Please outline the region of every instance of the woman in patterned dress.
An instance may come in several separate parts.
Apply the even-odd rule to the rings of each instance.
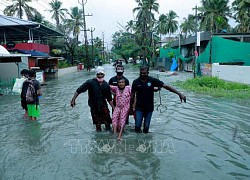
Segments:
[[[110,85],[111,89],[112,92],[116,94],[116,105],[114,109],[112,120],[113,130],[114,128],[114,133],[118,133],[116,132],[119,131],[117,140],[121,140],[123,130],[127,119],[130,106],[130,100],[131,90],[130,86],[126,86],[125,83],[125,79],[123,78],[119,80],[118,81],[118,86],[114,86]]]

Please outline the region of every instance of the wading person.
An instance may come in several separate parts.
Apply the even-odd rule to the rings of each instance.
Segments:
[[[110,115],[109,108],[108,110],[107,100],[113,109],[114,108],[112,100],[111,92],[110,87],[106,81],[104,79],[105,73],[103,68],[101,67],[97,67],[96,70],[96,77],[92,79],[90,79],[83,83],[76,91],[71,101],[71,106],[74,107],[76,103],[75,102],[75,101],[79,94],[86,92],[88,89],[88,105],[89,105],[92,118],[93,122],[96,126],[96,131],[101,131],[101,125],[105,123],[106,130],[110,130],[111,129],[110,125],[112,121]]]
[[[149,70],[148,66],[141,66],[140,69],[140,74],[139,78],[135,79],[133,82],[132,86],[131,95],[130,108],[133,108],[133,111],[135,111],[135,132],[142,133],[141,128],[143,120],[144,120],[143,134],[144,133],[148,133],[152,115],[154,108],[154,94],[155,90],[154,89],[155,87],[162,88],[162,87],[169,91],[174,93],[178,95],[181,101],[181,103],[183,99],[186,104],[186,96],[185,96],[172,87],[157,79],[152,77],[148,76],[149,72]],[[135,97],[136,95],[136,101],[135,105],[133,105],[134,103]]]
[[[28,74],[29,78],[28,79],[24,81],[21,94],[21,97],[24,101],[24,98],[27,105],[27,109],[28,115],[30,118],[30,120],[35,120],[39,117],[40,117],[39,97],[40,96],[42,95],[40,83],[35,79],[36,77],[36,72],[32,70],[29,70]]]
[[[28,116],[28,111],[27,107],[26,98],[25,99],[24,94],[23,96],[21,91],[21,105],[25,112],[25,115],[24,113],[23,118],[27,118]],[[29,70],[25,69],[23,69],[20,74],[21,74],[21,79],[23,79],[23,83],[27,78],[28,80],[28,76]],[[22,86],[23,88],[23,85]]]
[[[119,64],[116,67],[116,76],[115,76],[111,78],[110,77],[109,84],[109,85],[116,86],[118,86],[118,80],[123,79],[125,80],[125,86],[129,86],[129,81],[124,75],[123,77],[124,69],[123,65]],[[115,107],[116,105],[116,95],[117,94],[113,93],[114,94],[113,103]],[[126,123],[127,125],[129,122],[129,118],[127,118]]]
[[[112,123],[114,131],[114,133],[117,133],[118,131],[118,140],[121,140],[123,130],[127,120],[130,106],[130,100],[131,90],[130,86],[126,86],[125,80],[126,79],[122,78],[118,80],[118,86],[114,86],[110,85],[111,89],[112,92],[116,94],[116,106],[115,106],[112,118]]]

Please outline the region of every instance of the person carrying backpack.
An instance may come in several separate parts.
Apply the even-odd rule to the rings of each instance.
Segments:
[[[30,120],[36,120],[38,116],[39,118],[40,116],[39,97],[40,96],[42,95],[40,83],[35,79],[36,77],[36,72],[32,70],[30,70],[28,74],[29,76],[30,77],[26,80],[25,80],[23,84],[21,96],[22,100],[26,102],[28,111],[28,115],[30,118]]]

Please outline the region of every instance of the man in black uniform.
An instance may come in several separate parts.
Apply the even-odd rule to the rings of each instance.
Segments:
[[[183,99],[186,104],[186,96],[185,96],[172,87],[157,79],[152,77],[148,76],[149,72],[149,70],[148,66],[141,66],[140,69],[140,77],[134,80],[132,86],[131,95],[130,108],[134,110],[135,112],[135,130],[136,132],[141,133],[141,127],[143,119],[144,119],[144,126],[143,133],[148,133],[152,115],[154,108],[154,97],[155,87],[163,88],[178,95],[181,101],[181,103]],[[135,95],[136,97],[136,103],[134,107],[134,105]]]
[[[109,84],[109,85],[118,86],[118,83],[117,83],[119,79],[124,78],[125,80],[125,85],[128,86],[129,86],[129,80],[125,77],[123,76],[124,70],[124,69],[123,65],[117,65],[116,68],[116,73],[117,75],[111,78],[110,77]]]

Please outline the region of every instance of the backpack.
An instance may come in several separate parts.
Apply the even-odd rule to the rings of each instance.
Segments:
[[[37,102],[36,101],[36,95],[37,97],[36,92],[36,90],[34,84],[35,83],[31,80],[27,80],[26,83],[27,81],[27,89],[25,95],[25,99],[28,104],[31,103]]]

